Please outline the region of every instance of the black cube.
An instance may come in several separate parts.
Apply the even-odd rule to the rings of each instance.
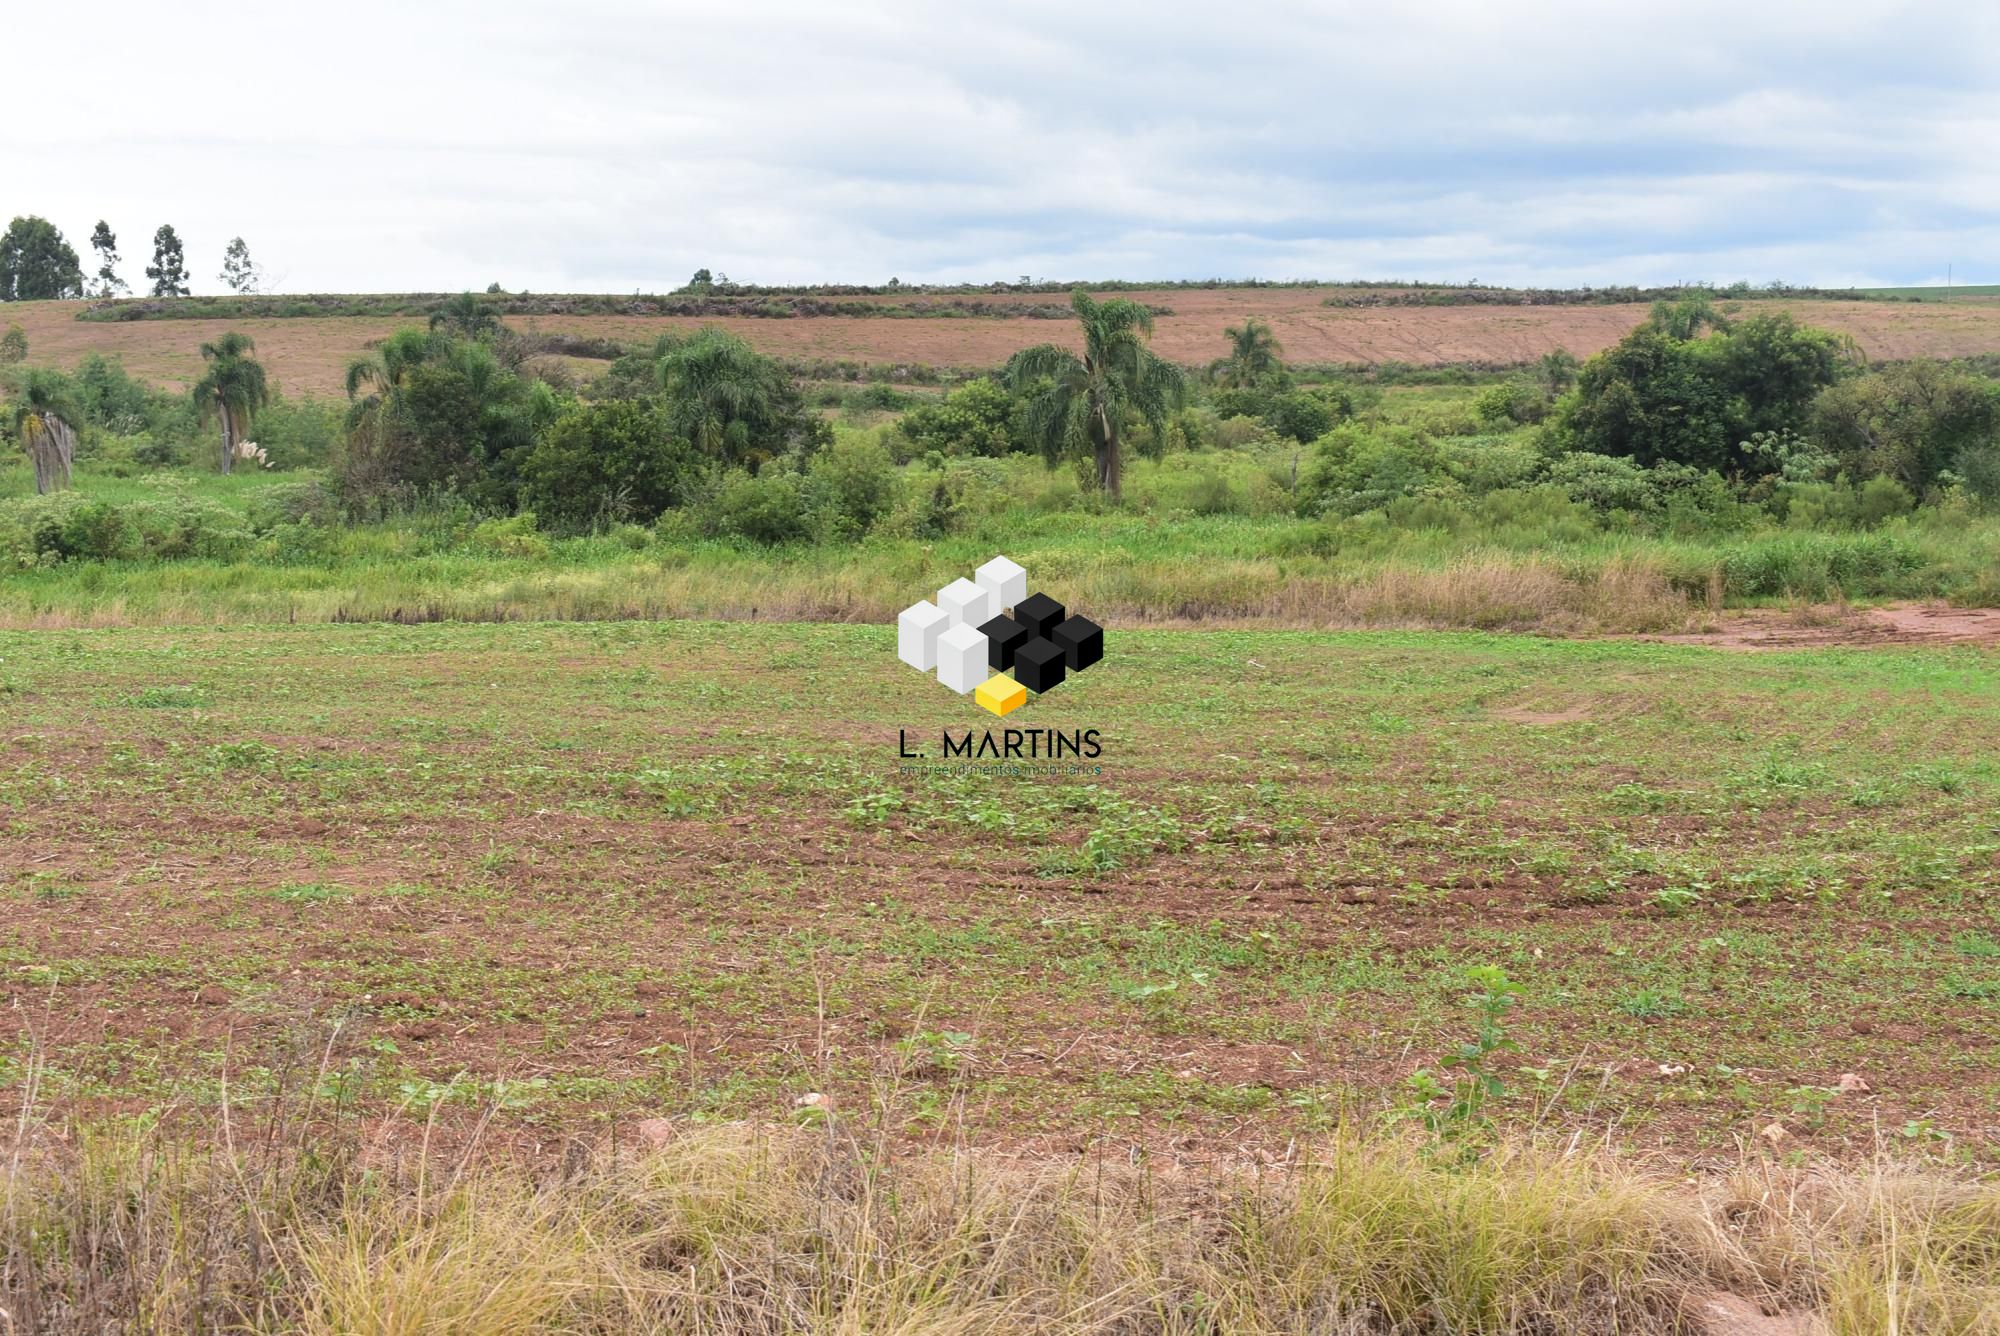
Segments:
[[[1012,609],[1012,616],[1015,621],[1028,628],[1031,636],[1047,639],[1066,618],[1067,614],[1064,606],[1047,595],[1039,592],[1025,598]]]
[[[996,673],[1014,667],[1017,648],[1032,638],[1029,629],[1008,616],[997,616],[979,627],[980,632],[987,637],[989,665]]]
[[[1065,676],[1065,657],[1063,649],[1048,639],[1037,636],[1027,640],[1015,649],[1013,669],[1015,680],[1034,692],[1046,692],[1062,682]]]
[[[1062,650],[1068,672],[1079,672],[1101,660],[1103,652],[1103,632],[1101,627],[1086,617],[1079,615],[1067,619],[1057,626],[1049,639]]]

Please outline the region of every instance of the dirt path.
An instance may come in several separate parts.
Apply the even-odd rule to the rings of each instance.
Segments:
[[[1724,614],[1717,629],[1705,632],[1645,638],[1669,643],[1705,645],[1729,649],[1760,650],[1866,646],[2000,644],[2000,609],[1954,607],[1942,604],[1892,604],[1868,609],[1810,607],[1797,610],[1752,610]]]

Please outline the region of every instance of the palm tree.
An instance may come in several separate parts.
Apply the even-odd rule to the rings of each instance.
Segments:
[[[208,368],[192,392],[203,418],[218,417],[221,425],[221,471],[227,475],[232,469],[240,428],[247,428],[256,412],[268,403],[269,395],[264,368],[249,355],[256,347],[249,337],[237,331],[227,331],[214,342],[201,345],[200,352]]]
[[[76,442],[75,422],[82,416],[61,379],[43,370],[29,371],[12,409],[13,431],[21,438],[33,464],[38,495],[70,486]]]
[[[744,465],[754,472],[770,454],[769,449],[752,449],[753,437],[772,435],[766,429],[781,413],[775,401],[779,387],[767,362],[738,337],[714,328],[704,328],[683,342],[665,336],[655,346],[658,379],[667,399],[667,415],[676,433],[684,436],[703,453],[732,465]]]
[[[1081,357],[1063,346],[1048,344],[1023,349],[1009,361],[1005,375],[1012,390],[1034,395],[1027,409],[1026,433],[1040,445],[1051,467],[1064,453],[1087,446],[1095,454],[1099,485],[1115,504],[1122,498],[1121,433],[1128,418],[1135,416],[1164,433],[1167,415],[1185,399],[1186,381],[1179,368],[1155,356],[1145,344],[1154,327],[1150,311],[1140,303],[1119,297],[1099,304],[1081,289],[1072,293],[1071,304],[1082,326],[1085,347]]]
[[[413,368],[433,359],[442,345],[442,339],[418,329],[398,330],[381,343],[375,355],[357,358],[350,362],[345,374],[345,390],[354,407],[350,414],[351,419],[373,408],[387,395],[404,385]]]
[[[467,339],[482,340],[496,336],[503,328],[499,314],[492,304],[484,301],[468,291],[445,301],[430,317],[430,328],[435,331],[442,327]]]
[[[1251,316],[1240,326],[1226,328],[1224,332],[1232,344],[1229,355],[1212,363],[1208,369],[1209,379],[1215,384],[1230,388],[1248,388],[1267,377],[1283,370],[1282,349],[1269,325]]]
[[[1731,322],[1715,308],[1707,293],[1695,291],[1672,301],[1663,300],[1653,303],[1647,323],[1671,339],[1687,341],[1697,338],[1705,327],[1718,331],[1728,331]]]

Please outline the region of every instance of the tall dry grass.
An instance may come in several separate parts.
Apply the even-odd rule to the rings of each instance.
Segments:
[[[1626,555],[1583,564],[1493,552],[1438,565],[1390,564],[1290,572],[1267,560],[1192,557],[1047,562],[1037,576],[1097,617],[1119,627],[1213,625],[1273,629],[1421,628],[1527,631],[1561,635],[1654,633],[1692,630],[1708,613],[1673,583],[1664,564]],[[250,622],[601,620],[702,619],[889,623],[936,575],[859,563],[685,568],[646,562],[568,569],[449,584],[384,567],[368,579],[303,589],[249,579],[224,585],[166,584],[159,588],[94,591],[76,599],[0,601],[0,629],[60,629],[146,625],[232,625]]]
[[[493,1152],[384,1154],[355,1125],[296,1121],[284,1130],[201,1140],[136,1124],[30,1135],[10,1161],[0,1228],[0,1332],[279,1330],[351,1334],[588,1332],[943,1333],[1640,1333],[1696,1330],[1706,1300],[1720,1290],[1822,1317],[1833,1333],[2000,1331],[2000,1192],[1990,1185],[1881,1165],[1850,1172],[1751,1166],[1702,1188],[1639,1171],[1601,1153],[1505,1148],[1470,1166],[1430,1159],[1409,1142],[1340,1134],[1286,1168],[1187,1176],[1091,1158],[1027,1161],[965,1150],[909,1150],[824,1129],[693,1127],[642,1154],[599,1147],[536,1166]]]

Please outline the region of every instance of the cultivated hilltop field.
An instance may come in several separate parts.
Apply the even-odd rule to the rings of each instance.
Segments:
[[[10,462],[0,473],[0,955],[10,1008],[0,1078],[10,1135],[4,1308],[21,1330],[100,1330],[137,1311],[155,1328],[342,1331],[1985,1332],[2000,1329],[2000,715],[2000,296],[1679,293],[1620,300],[1330,285],[1039,292],[681,292],[713,309],[640,314],[625,297],[340,297],[9,304],[26,356],[2,369]],[[995,726],[1099,730],[1099,772],[1035,777],[905,765],[901,745],[995,722],[895,660],[894,614],[1000,551],[1107,630],[1105,661]],[[1110,346],[1146,374],[1115,389],[1120,436],[1106,448],[1061,399]],[[66,483],[37,492],[36,460],[68,430]]]
[[[1160,356],[1199,367],[1216,357],[1219,330],[1250,317],[1266,321],[1293,361],[1334,365],[1523,365],[1557,348],[1585,357],[1616,343],[1647,316],[1644,303],[1527,305],[1501,300],[1462,305],[1407,305],[1412,288],[1273,287],[1122,289],[1117,293],[1160,308],[1152,344]],[[991,369],[1031,342],[1077,340],[1059,319],[956,315],[947,303],[975,301],[998,312],[1063,305],[1061,293],[982,292],[925,297],[877,293],[824,298],[832,313],[798,316],[561,313],[556,311],[504,317],[518,331],[624,343],[649,343],[662,332],[717,326],[738,334],[767,355],[811,361]],[[59,365],[72,366],[90,351],[116,356],[135,374],[162,384],[190,385],[199,374],[198,344],[231,327],[251,333],[274,376],[293,394],[339,395],[349,361],[408,322],[407,316],[379,315],[83,323],[75,318],[89,303],[34,302],[11,306],[6,315],[26,330],[32,347]],[[1976,287],[1943,300],[1760,299],[1759,309],[1779,309],[1850,336],[1875,360],[1990,354],[2000,339],[2000,293]],[[931,301],[941,313],[927,317],[841,314],[841,307],[905,308],[913,301]],[[553,298],[526,305],[558,306],[604,300]],[[388,299],[417,311],[423,300]]]

